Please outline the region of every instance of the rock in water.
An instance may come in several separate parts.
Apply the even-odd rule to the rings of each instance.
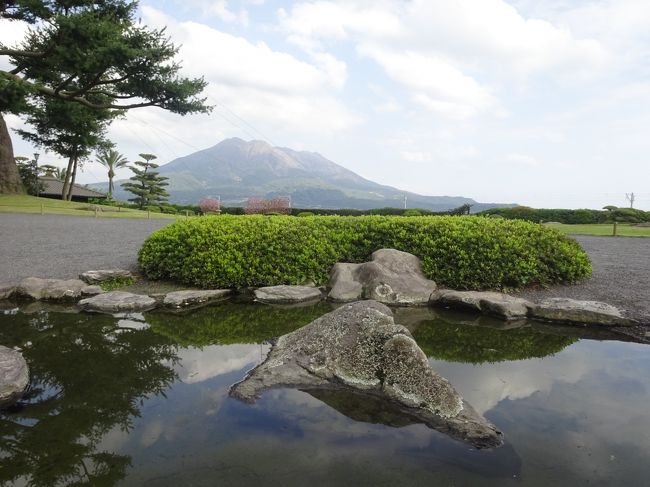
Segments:
[[[426,305],[432,292],[437,288],[435,282],[427,279],[422,272],[419,258],[411,254],[393,249],[382,249],[372,253],[371,262],[361,264],[339,263],[334,266],[330,274],[329,289],[329,298],[335,301],[351,301],[361,299],[372,299],[382,303],[403,306]]]
[[[531,308],[530,315],[532,318],[556,322],[560,322],[591,325],[614,326],[631,326],[637,324],[636,320],[629,319],[624,317],[620,309],[608,304],[596,301],[583,301],[566,298],[549,298],[535,305]]]
[[[515,320],[525,318],[533,304],[521,298],[511,296],[500,292],[482,291],[458,291],[445,289],[441,289],[431,294],[429,303],[431,306],[446,307],[461,309],[489,314],[507,320]]]
[[[10,405],[21,398],[29,383],[29,368],[22,354],[12,349],[0,345],[0,407],[4,407]]]
[[[288,387],[311,389],[332,389],[349,388],[380,397],[393,403],[421,421],[456,438],[464,440],[479,448],[500,446],[503,435],[465,403],[450,383],[432,370],[425,355],[405,327],[395,324],[389,308],[375,301],[370,300],[349,304],[323,316],[302,328],[279,338],[264,362],[250,372],[245,379],[232,387],[229,393],[234,397],[251,403],[269,388]]]

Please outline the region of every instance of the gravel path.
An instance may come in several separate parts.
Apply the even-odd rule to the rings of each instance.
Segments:
[[[72,278],[89,269],[113,268],[137,269],[137,252],[145,238],[155,230],[169,224],[171,220],[137,220],[104,218],[100,219],[66,216],[11,214],[0,214],[0,283],[11,283],[30,276],[60,278]],[[555,286],[548,289],[528,289],[518,294],[532,300],[539,300],[549,297],[565,297],[603,301],[620,307],[646,322],[650,322],[650,238],[576,236],[576,238],[589,254],[594,268],[593,276],[584,282],[570,286]]]
[[[153,219],[149,220],[131,219],[80,217],[70,216],[17,214],[0,213],[0,283],[13,283],[29,276],[52,278],[75,278],[82,272],[93,269],[120,268],[137,270],[137,252],[148,234],[174,221],[167,219]]]
[[[519,295],[531,300],[539,300],[549,297],[566,297],[584,300],[596,300],[606,302],[624,309],[632,316],[646,322],[650,322],[650,238],[574,236],[587,252],[592,262],[593,268],[592,278],[575,285],[565,286],[554,286],[548,289],[531,289],[522,291]]]

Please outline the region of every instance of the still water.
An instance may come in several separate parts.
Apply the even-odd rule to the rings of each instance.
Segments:
[[[434,369],[449,380],[471,405],[505,433],[506,445],[493,451],[477,451],[421,424],[413,424],[361,395],[282,389],[267,392],[252,406],[227,397],[228,387],[266,357],[272,338],[290,332],[332,309],[327,303],[304,308],[279,308],[250,304],[228,303],[183,314],[153,313],[118,317],[72,313],[29,307],[0,311],[0,344],[21,348],[32,370],[30,393],[16,407],[0,412],[0,486],[209,486],[268,485],[297,486],[420,486],[635,486],[648,485],[650,472],[650,346],[618,341],[607,334],[529,323],[516,327],[469,315],[420,309],[395,311],[396,321],[409,327]]]

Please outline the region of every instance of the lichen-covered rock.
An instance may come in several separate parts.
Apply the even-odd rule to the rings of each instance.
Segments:
[[[255,299],[260,302],[270,304],[286,304],[310,302],[322,299],[322,294],[319,289],[311,286],[301,286],[279,285],[259,288],[254,291]]]
[[[338,263],[332,269],[328,286],[330,290],[328,296],[333,301],[345,302],[361,299],[371,299],[386,304],[402,306],[426,305],[432,292],[437,288],[435,282],[427,279],[422,272],[420,261],[415,255],[392,249],[382,249],[372,253],[371,262],[360,264]]]
[[[154,308],[157,304],[156,300],[148,296],[119,291],[112,291],[81,300],[78,304],[83,310],[88,311],[107,313],[112,313],[136,311],[146,311]]]
[[[94,288],[90,288],[86,283],[78,279],[70,279],[66,280],[58,279],[45,279],[33,277],[29,277],[21,281],[16,287],[13,296],[17,298],[36,300],[73,301],[80,298],[85,294],[94,294]]]
[[[218,290],[186,290],[170,292],[165,295],[163,299],[163,304],[165,307],[177,309],[188,307],[194,307],[211,303],[215,301],[221,300],[227,297],[231,294],[231,290],[225,289],[220,289]]]
[[[13,403],[21,398],[29,383],[29,368],[22,354],[12,349],[0,345],[0,407],[5,407]]]
[[[497,292],[483,291],[484,292],[474,291],[438,290],[431,294],[429,302],[431,306],[463,309],[492,315],[507,320],[522,319],[526,317],[532,304],[524,299]]]
[[[122,269],[107,269],[103,270],[89,270],[79,275],[79,279],[82,280],[88,284],[98,284],[116,279],[135,279],[135,275],[130,271]]]
[[[624,317],[620,309],[606,303],[595,301],[583,301],[566,298],[549,298],[531,307],[530,315],[532,318],[550,321],[568,323],[593,325],[614,326],[630,326],[638,323],[634,320]]]
[[[472,410],[468,408],[451,384],[432,370],[426,357],[405,327],[395,324],[390,309],[375,301],[369,300],[345,305],[325,315],[302,328],[279,338],[264,362],[249,373],[245,379],[232,387],[230,392],[232,396],[245,401],[253,401],[265,390],[278,387],[315,388],[335,389],[348,388],[382,397],[417,415],[422,421],[455,437],[468,440],[477,447],[496,446],[501,445],[501,433]]]

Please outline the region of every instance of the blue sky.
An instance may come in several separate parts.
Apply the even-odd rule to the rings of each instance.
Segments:
[[[468,196],[484,202],[514,202],[540,207],[601,207],[608,204],[626,205],[625,193],[636,192],[637,207],[650,210],[650,61],[650,3],[646,0],[507,0],[254,1],[141,1],[141,21],[152,26],[166,26],[173,41],[182,46],[179,56],[188,75],[205,75],[209,100],[217,106],[212,114],[181,118],[155,109],[134,111],[111,127],[110,137],[130,159],[140,152],[155,152],[162,163],[215,144],[226,137],[261,138],[279,146],[315,151],[372,180],[425,194]],[[102,167],[88,162],[82,177],[83,183],[104,179]],[[0,40],[7,42],[21,38],[20,26],[0,27]],[[16,154],[31,154],[33,149],[15,138]],[[17,128],[21,121],[11,116],[9,124]],[[42,158],[61,165],[52,154]]]

